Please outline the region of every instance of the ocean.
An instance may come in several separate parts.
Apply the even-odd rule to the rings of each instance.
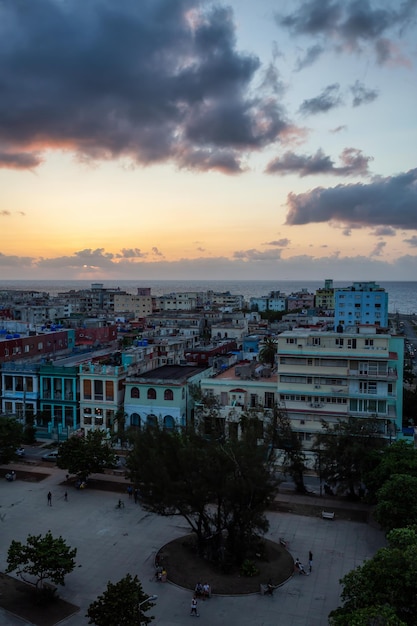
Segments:
[[[251,297],[258,297],[267,295],[272,291],[279,291],[288,295],[306,288],[310,293],[324,286],[324,281],[302,281],[280,280],[275,281],[207,280],[171,280],[167,281],[159,280],[146,281],[140,280],[97,280],[96,282],[102,284],[106,288],[119,288],[133,294],[137,292],[137,287],[150,287],[152,295],[161,295],[176,292],[212,290],[218,292],[229,292],[242,295],[247,301]],[[81,280],[0,280],[0,290],[8,289],[42,291],[47,292],[52,296],[65,291],[90,288],[93,281]],[[375,281],[389,293],[389,313],[417,314],[417,282],[381,282]],[[352,284],[352,281],[333,281],[334,287],[346,287]]]

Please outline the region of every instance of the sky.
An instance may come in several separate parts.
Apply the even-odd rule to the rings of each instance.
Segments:
[[[337,280],[417,280],[417,0],[218,0],[11,0],[0,1],[0,279],[124,279]]]

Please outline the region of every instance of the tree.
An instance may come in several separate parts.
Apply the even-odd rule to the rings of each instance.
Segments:
[[[62,469],[66,469],[70,474],[74,474],[81,480],[86,480],[91,473],[102,473],[105,467],[111,467],[116,461],[115,454],[107,437],[107,433],[100,430],[89,431],[85,437],[73,436],[66,441],[60,444],[57,460],[57,465]]]
[[[277,340],[272,337],[266,337],[263,342],[262,346],[259,351],[259,358],[260,362],[270,364],[273,368],[275,364],[275,360],[277,353]]]
[[[43,590],[45,580],[49,580],[56,584],[64,585],[64,577],[73,571],[75,564],[76,548],[71,549],[65,542],[62,537],[54,538],[49,530],[45,536],[39,535],[28,535],[26,544],[13,540],[8,550],[7,561],[8,565],[6,572],[16,571],[17,575],[26,582],[34,585],[37,591]],[[35,582],[28,580],[26,576],[36,578]]]
[[[379,607],[387,607],[397,616],[398,622],[376,622],[376,624],[394,624],[398,626],[404,623],[410,626],[417,626],[417,596],[415,592],[415,582],[417,574],[417,529],[415,526],[390,531],[387,536],[388,546],[379,550],[373,558],[350,572],[340,581],[343,587],[342,596],[343,606],[330,613],[330,623],[335,626],[342,626],[356,624],[348,620],[350,615],[357,616],[359,611],[372,608],[377,612],[383,610]]]
[[[376,450],[370,453],[370,466],[365,475],[364,479],[368,492],[368,497],[371,501],[375,500],[377,492],[393,474],[404,474],[417,477],[417,451],[414,446],[404,440],[399,440],[386,447],[381,450]]]
[[[378,429],[378,421],[372,418],[362,419],[349,417],[346,421],[338,420],[334,425],[322,420],[322,426],[323,432],[317,434],[315,438],[314,447],[318,460],[320,476],[341,493],[348,492],[349,496],[353,498],[357,496],[357,490],[361,488],[367,471],[368,471],[371,460],[370,454],[373,450],[382,449],[386,444],[385,440],[380,436]]]
[[[413,524],[417,524],[417,477],[404,474],[395,474],[388,480],[387,480],[377,493],[377,504],[375,512],[375,518],[384,530],[388,531]]]
[[[247,427],[241,441],[234,441],[204,437],[193,431],[171,433],[152,426],[137,433],[132,450],[127,460],[131,480],[139,487],[142,501],[147,508],[159,514],[170,515],[177,513],[183,516],[196,536],[198,552],[220,562],[230,559],[240,564],[258,533],[263,533],[268,528],[264,512],[275,495],[277,485],[267,461],[265,448],[257,446],[252,428]]]
[[[407,626],[405,622],[399,619],[394,610],[394,609],[388,606],[373,606],[354,610],[346,614],[336,613],[331,618],[329,622],[331,626]]]
[[[15,418],[5,417],[0,417],[0,463],[3,464],[9,463],[16,459],[16,450],[20,445],[23,438],[23,427]]]
[[[269,441],[272,450],[280,449],[283,453],[281,464],[284,474],[289,474],[294,482],[297,492],[302,493],[306,493],[306,488],[304,482],[304,473],[306,469],[306,459],[302,448],[302,444],[296,432],[292,431],[291,422],[285,409],[276,405],[273,407],[273,416],[266,434]]]
[[[143,592],[141,583],[136,575],[133,577],[129,574],[113,585],[109,580],[107,588],[89,607],[86,615],[89,619],[89,624],[94,624],[98,626],[137,626],[140,624],[149,624],[155,617],[144,614],[155,605],[148,600],[149,596]]]

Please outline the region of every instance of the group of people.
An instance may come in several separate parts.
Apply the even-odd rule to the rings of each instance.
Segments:
[[[294,564],[296,572],[297,571],[298,571],[300,575],[309,575],[312,571],[313,555],[311,551],[309,551],[308,562],[309,572],[307,572],[304,566],[300,561],[299,558],[296,559]]]
[[[211,589],[209,584],[207,582],[203,584],[201,582],[197,582],[194,592],[196,598],[201,598],[204,600],[210,598],[211,593]]]

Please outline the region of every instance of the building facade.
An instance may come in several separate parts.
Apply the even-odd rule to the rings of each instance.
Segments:
[[[382,288],[374,282],[355,282],[349,287],[335,290],[335,309],[334,313],[335,323],[335,330],[339,328],[344,329],[361,325],[374,325],[383,328],[388,327],[388,293]]]
[[[316,332],[298,329],[284,332],[278,336],[278,399],[280,407],[286,411],[293,428],[299,435],[306,449],[310,448],[315,434],[321,431],[321,420],[331,423],[350,418],[365,419],[372,418],[377,419],[380,435],[391,440],[396,438],[402,429],[402,402],[403,378],[404,341],[402,337],[376,333],[374,328],[367,327],[356,333]]]

